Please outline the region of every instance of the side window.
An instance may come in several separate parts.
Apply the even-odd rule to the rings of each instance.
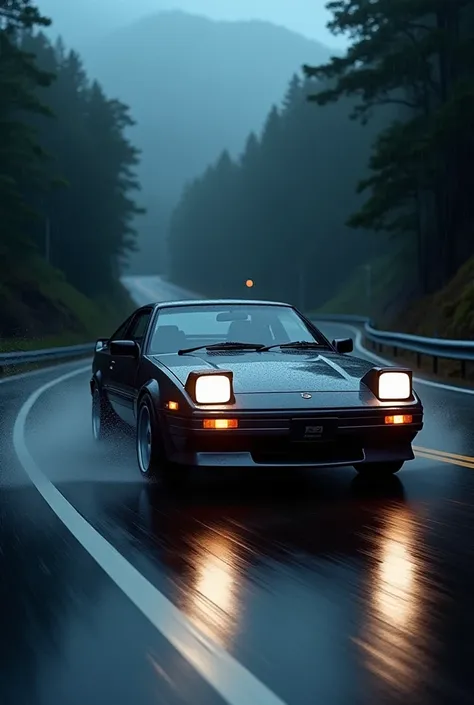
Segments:
[[[141,345],[145,336],[152,313],[151,309],[139,313],[134,320],[131,327],[128,332],[127,338],[135,341]]]
[[[120,340],[124,339],[124,337],[132,319],[130,316],[113,334],[110,339],[111,340]]]

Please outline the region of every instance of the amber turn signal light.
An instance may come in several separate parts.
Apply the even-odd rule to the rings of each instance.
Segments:
[[[174,401],[169,401],[168,403],[167,401],[166,407],[170,410],[171,410],[175,411],[179,409],[179,405],[178,402]]]
[[[226,419],[220,418],[218,419],[203,419],[203,428],[207,429],[222,430],[229,429],[238,428],[238,419]]]
[[[385,424],[394,425],[408,424],[412,423],[413,419],[413,415],[393,415],[389,416],[385,416]]]

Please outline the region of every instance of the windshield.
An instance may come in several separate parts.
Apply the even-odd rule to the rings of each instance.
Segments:
[[[212,305],[180,306],[165,308],[160,310],[150,344],[149,354],[175,353],[179,350],[195,346],[229,342],[253,343],[264,345],[284,344],[293,341],[316,342],[322,345],[327,345],[327,341],[322,334],[315,336],[293,308],[274,305],[241,304],[229,305],[216,304]]]

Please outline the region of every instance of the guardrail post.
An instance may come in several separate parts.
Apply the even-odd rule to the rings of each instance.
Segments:
[[[433,358],[433,373],[436,374],[438,373],[438,359],[435,355]]]
[[[419,368],[421,367],[421,363],[422,357],[421,353],[417,352],[416,355],[416,360],[418,369]]]
[[[396,357],[397,357],[398,353],[398,350],[396,346],[394,346],[393,349],[393,356]]]
[[[461,375],[464,380],[466,376],[466,362],[465,360],[461,360]]]

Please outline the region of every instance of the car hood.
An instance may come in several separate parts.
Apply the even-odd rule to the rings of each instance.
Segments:
[[[312,352],[278,352],[270,351],[262,353],[252,352],[220,352],[210,353],[201,352],[190,355],[169,354],[156,356],[157,360],[168,368],[184,386],[190,372],[213,370],[228,370],[233,372],[235,394],[252,393],[312,392],[360,391],[360,378],[374,365],[370,362],[353,357],[327,351],[323,354]]]

